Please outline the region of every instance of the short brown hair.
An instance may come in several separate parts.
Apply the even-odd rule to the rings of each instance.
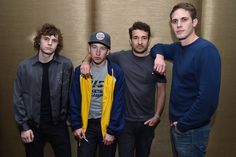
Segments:
[[[47,24],[43,24],[41,28],[37,32],[37,34],[34,39],[34,47],[38,52],[40,48],[40,40],[42,35],[47,35],[52,36],[50,35],[56,36],[57,34],[58,38],[58,43],[57,47],[55,51],[55,53],[59,53],[62,50],[63,46],[63,39],[62,34],[60,30],[61,29],[59,29],[52,24],[51,24],[45,23]]]
[[[150,39],[151,35],[151,29],[149,25],[143,22],[139,21],[135,22],[132,26],[132,27],[129,28],[129,35],[131,40],[132,38],[132,31],[134,30],[138,30],[136,29],[144,31],[148,33],[148,39]]]
[[[174,6],[170,14],[170,21],[172,19],[172,15],[176,10],[181,9],[187,10],[189,12],[192,19],[192,20],[196,18],[197,18],[197,12],[195,7],[193,7],[195,6],[189,3],[181,2],[183,3],[178,3],[178,4]]]

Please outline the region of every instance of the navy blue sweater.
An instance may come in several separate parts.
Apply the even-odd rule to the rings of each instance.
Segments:
[[[171,44],[156,44],[151,50],[152,57],[156,57],[156,54],[162,54],[165,58],[165,59],[173,61],[172,80],[171,90],[170,97],[170,122],[178,121],[177,127],[181,131],[185,131],[196,128],[200,127],[210,122],[210,119],[216,109],[218,104],[220,87],[221,71],[221,62],[219,53],[215,46],[207,40],[199,38],[197,40],[190,44],[186,46],[181,46],[180,42]]]

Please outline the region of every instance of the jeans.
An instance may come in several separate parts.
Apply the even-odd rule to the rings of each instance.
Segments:
[[[210,129],[211,128],[210,123],[199,128],[194,129],[186,131],[187,132],[180,132],[173,127],[170,131],[171,135],[173,157],[203,157],[205,156],[207,147]]]
[[[154,133],[155,127],[151,127],[147,125],[144,125],[144,122],[132,122],[126,121],[125,127],[121,135],[118,139],[118,145],[119,153],[119,157],[147,157],[149,156],[151,147],[152,141],[154,137]]]
[[[47,141],[48,142],[51,144],[51,145],[55,155],[55,157],[71,157],[71,148],[69,134],[68,129],[66,123],[61,123],[56,125],[50,124],[48,124],[42,125],[38,128],[34,126],[31,128],[34,134],[34,138],[33,142],[24,144],[25,146],[26,156],[29,157],[43,157],[44,151],[44,147]]]
[[[97,145],[99,149],[98,150],[99,157],[113,157],[115,156],[116,148],[116,140],[113,144],[109,145],[104,145],[103,140],[102,134],[101,130],[100,119],[92,119],[88,121],[88,126],[85,134],[87,141],[84,139],[80,139],[82,140],[78,141],[77,156],[80,157],[95,157],[97,154]]]

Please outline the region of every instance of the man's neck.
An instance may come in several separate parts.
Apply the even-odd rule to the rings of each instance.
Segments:
[[[181,40],[180,41],[180,42],[182,46],[186,46],[192,43],[198,39],[199,37],[194,33],[192,34],[185,39]]]
[[[43,53],[44,52],[39,51],[38,56],[39,61],[42,63],[46,63],[50,62],[53,58],[55,53],[49,54],[51,55],[47,54]]]
[[[94,63],[93,61],[91,62],[92,66],[96,67],[97,68],[101,68],[105,66],[107,61],[108,60],[104,60],[104,61],[98,64]]]
[[[142,53],[138,53],[133,50],[134,51],[132,51],[135,56],[140,57],[144,57],[149,55],[149,53],[150,52],[146,51]]]

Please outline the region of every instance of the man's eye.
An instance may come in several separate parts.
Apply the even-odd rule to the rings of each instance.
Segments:
[[[171,20],[172,25],[173,24],[177,23],[177,20],[175,19],[173,20]]]
[[[185,22],[189,19],[187,18],[182,18],[181,21],[183,22]]]
[[[106,51],[108,49],[105,47],[101,47],[102,52],[103,51]]]

